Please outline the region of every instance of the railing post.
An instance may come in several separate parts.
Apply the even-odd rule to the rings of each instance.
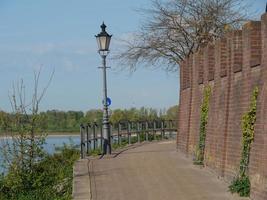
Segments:
[[[86,152],[88,156],[89,154],[89,130],[90,124],[87,124],[86,127]]]
[[[121,130],[121,124],[119,121],[118,126],[118,145],[121,145],[121,132],[120,134]]]
[[[153,139],[156,140],[156,121],[154,119],[153,124]]]
[[[148,141],[148,122],[146,120],[145,125],[145,131],[146,137],[146,141]]]
[[[95,151],[96,147],[96,127],[97,125],[94,121],[93,128],[93,148]],[[102,128],[102,127],[101,126],[101,128]]]
[[[113,126],[110,122],[110,138],[111,136],[110,140],[111,144],[110,145],[114,144],[113,143]]]
[[[140,143],[140,137],[141,131],[140,126],[140,122],[138,120],[137,125],[137,131],[138,143]]]
[[[91,152],[92,150],[92,138],[93,130],[92,132],[93,128],[93,124],[90,123],[90,127],[89,140],[89,146]]]
[[[127,128],[128,140],[128,144],[131,144],[131,135],[130,130],[131,126],[130,128],[130,123],[131,122],[127,121]]]
[[[131,135],[131,137],[133,133],[134,134],[136,130],[135,129],[133,120],[130,124],[131,130],[130,128]]]
[[[164,120],[162,120],[161,123],[161,137],[163,140],[165,135],[164,124]]]
[[[80,126],[80,138],[81,136],[80,140],[81,138],[80,144],[81,142],[80,146],[81,145],[80,147],[81,159],[84,159],[85,158],[84,151],[84,144],[85,146],[84,141],[84,127],[82,123]]]
[[[169,134],[169,138],[172,139],[172,122],[173,121],[169,120],[169,131],[170,129]]]
[[[100,127],[100,149],[102,153],[103,147],[103,124],[101,124]]]

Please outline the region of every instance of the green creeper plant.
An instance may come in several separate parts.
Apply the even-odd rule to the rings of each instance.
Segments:
[[[242,115],[242,147],[240,163],[238,176],[234,179],[229,187],[230,190],[233,194],[234,192],[239,193],[240,196],[249,196],[250,194],[250,182],[248,174],[248,170],[250,154],[251,144],[253,142],[254,138],[254,130],[256,119],[257,100],[259,89],[258,91],[258,87],[255,87],[252,94],[252,98],[250,103],[250,107],[248,111]]]
[[[206,127],[208,119],[209,104],[211,92],[211,88],[210,86],[206,86],[204,89],[203,101],[201,106],[200,121],[200,126],[199,141],[198,145],[196,149],[194,164],[196,164],[203,165],[205,148],[206,131]]]

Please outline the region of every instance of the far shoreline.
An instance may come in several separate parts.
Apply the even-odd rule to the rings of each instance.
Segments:
[[[50,132],[46,134],[48,135],[46,136],[62,136],[60,135],[65,136],[71,135],[69,136],[76,136],[81,134],[78,132]]]
[[[78,136],[81,134],[78,132],[49,132],[51,133],[47,133],[47,137],[65,137],[70,136],[70,137],[74,136]],[[9,134],[0,134],[0,139],[6,139],[11,138],[11,135]]]

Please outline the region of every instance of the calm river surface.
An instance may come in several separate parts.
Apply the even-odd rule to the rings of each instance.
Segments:
[[[80,144],[80,136],[78,135],[73,136],[69,135],[67,136],[48,136],[46,140],[46,144],[45,144],[44,148],[47,152],[51,154],[55,152],[55,148],[57,147],[61,147],[65,144],[68,144],[73,143],[75,146]]]
[[[46,150],[49,154],[53,154],[55,151],[56,147],[61,147],[65,144],[71,144],[71,143],[75,145],[75,146],[80,144],[80,136],[78,135],[58,135],[60,136],[52,135],[54,136],[50,135],[52,136],[48,136],[46,140],[46,144],[44,146],[45,152]],[[0,145],[2,144],[4,140],[6,140],[7,139],[0,138]],[[1,154],[0,155],[0,165],[2,161]],[[0,166],[0,172],[2,171]],[[9,138],[8,140],[10,140]]]

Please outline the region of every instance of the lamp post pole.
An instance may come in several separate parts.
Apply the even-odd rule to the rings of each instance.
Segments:
[[[103,154],[111,154],[111,150],[110,135],[110,126],[108,113],[107,96],[107,88],[106,71],[106,56],[108,55],[101,55],[102,59],[103,79],[103,135],[104,139],[103,148]]]
[[[106,31],[106,26],[103,21],[103,24],[100,26],[102,30],[99,34],[94,37],[96,37],[99,48],[98,52],[102,58],[102,67],[99,67],[103,69],[103,127],[102,125],[103,131],[103,136],[104,140],[103,147],[103,154],[111,154],[111,140],[110,127],[108,111],[107,92],[107,87],[106,68],[107,70],[106,63],[106,58],[109,52],[109,46],[112,35],[109,35]]]

